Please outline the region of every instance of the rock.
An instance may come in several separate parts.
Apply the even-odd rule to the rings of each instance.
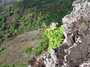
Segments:
[[[65,67],[79,67],[79,65],[85,61],[87,61],[90,57],[88,57],[89,55],[90,49],[89,51],[90,45],[89,47],[90,43],[90,40],[89,42],[90,36],[90,32],[89,34],[90,29],[89,28],[90,24],[89,20],[90,14],[89,9],[90,11],[90,2],[87,1],[89,0],[77,0],[73,2],[74,9],[73,9],[74,11],[70,13],[71,14],[65,16],[62,20],[65,25],[65,32],[64,30],[65,38],[65,42],[69,47],[67,48],[67,52],[65,56],[64,57],[64,62],[62,66]]]
[[[58,62],[57,58],[55,54],[55,50],[53,49],[51,49],[49,54],[46,55],[46,59],[44,61],[44,65],[45,63],[46,67],[57,67],[55,66],[59,63],[56,62]]]
[[[52,29],[55,29],[58,24],[59,23],[53,23],[53,21],[50,25],[51,30]]]
[[[44,62],[44,60],[40,58],[40,59],[37,60],[35,57],[34,57],[30,58],[30,60],[28,62],[28,67],[45,67]]]
[[[87,61],[82,63],[79,67],[90,67],[90,60]]]

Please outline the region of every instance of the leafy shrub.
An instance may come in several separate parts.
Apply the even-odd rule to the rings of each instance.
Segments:
[[[1,67],[10,67],[8,65],[4,65]]]
[[[25,49],[25,53],[31,53],[32,51],[32,47],[29,47]]]
[[[25,63],[21,64],[20,64],[16,67],[27,67],[27,64]]]
[[[8,33],[7,36],[7,38],[9,38],[13,37],[12,33]]]
[[[0,31],[5,31],[6,30],[6,26],[7,25],[3,24],[0,29]]]
[[[15,67],[15,65],[13,64],[9,66],[8,65],[4,65],[1,67]]]
[[[24,39],[20,40],[20,42],[24,42],[28,40],[27,39]]]
[[[5,47],[1,48],[0,49],[0,54],[2,52],[7,48]]]
[[[3,41],[3,39],[0,39],[0,45]]]
[[[64,27],[64,25],[61,25],[61,27],[53,29],[50,28],[45,31],[45,35],[49,38],[49,45],[48,50],[50,51],[51,48],[55,48],[59,46],[60,46],[60,45],[63,41],[64,37],[63,33]]]
[[[32,53],[33,56],[36,56],[40,54],[48,48],[48,38],[45,37],[45,39],[43,38],[40,43],[39,43],[37,47],[35,47]]]
[[[40,39],[41,40],[39,44],[35,47],[31,48],[33,47],[30,47],[25,49],[25,53],[27,53],[31,55],[36,56],[40,54],[48,48],[48,41],[49,43],[47,36],[46,38],[45,34],[41,36],[36,36],[36,39]]]

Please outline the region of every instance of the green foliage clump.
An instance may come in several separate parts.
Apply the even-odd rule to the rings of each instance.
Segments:
[[[63,30],[64,32],[64,25],[60,25],[62,26],[58,28],[57,27],[54,29],[52,29],[50,28],[45,31],[45,35],[49,38],[49,45],[48,50],[50,51],[51,48],[55,48],[59,46],[60,46],[60,43],[61,45],[64,39]]]
[[[13,64],[9,66],[9,65],[4,64],[2,67],[15,67],[15,65]]]
[[[1,67],[10,67],[8,65],[4,65]]]
[[[4,48],[0,48],[0,53],[4,51],[5,49],[6,51],[6,47],[2,47]]]
[[[33,52],[32,53],[33,56],[36,56],[40,54],[48,48],[48,39],[46,39],[48,38],[44,39],[39,43],[37,47],[35,47]]]
[[[21,64],[19,64],[18,67],[27,67],[27,64],[25,63]]]
[[[20,42],[24,42],[28,40],[27,39],[24,39],[20,40]]]
[[[0,39],[0,44],[3,43],[3,39]]]
[[[25,49],[25,53],[31,53],[32,51],[32,47],[29,47]]]
[[[32,40],[39,39],[37,40],[41,40],[39,44],[35,47],[31,48],[33,47],[26,48],[25,51],[26,54],[35,56],[39,55],[48,48],[48,42],[49,42],[47,37],[45,35],[39,36],[40,35],[36,36],[36,38]]]
[[[10,38],[14,36],[10,33],[8,33],[7,36],[7,38]]]

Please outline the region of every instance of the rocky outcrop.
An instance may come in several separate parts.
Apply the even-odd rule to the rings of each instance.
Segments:
[[[45,67],[44,60],[43,58],[37,59],[34,57],[30,58],[30,60],[28,62],[28,67]]]
[[[89,12],[90,8],[90,2],[87,1],[89,0],[77,0],[73,2],[74,9],[73,7],[73,12],[71,12],[71,14],[65,16],[62,20],[65,25],[65,29],[64,33],[66,38],[65,37],[64,43],[65,43],[70,47],[67,49],[65,49],[66,55],[64,57],[63,67],[79,67],[79,65],[86,61],[88,61],[90,58],[90,53],[89,55],[90,51],[90,10]]]
[[[65,32],[64,30],[65,39],[62,45],[61,46],[54,49],[50,51],[50,53],[43,56],[44,58],[45,56],[44,61],[44,63],[46,67],[90,67],[90,2],[87,0],[75,0],[72,5],[74,6],[72,7],[74,7],[72,12],[64,17],[62,20],[62,21],[65,26]]]

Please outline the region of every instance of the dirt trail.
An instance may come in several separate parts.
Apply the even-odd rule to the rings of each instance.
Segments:
[[[4,64],[8,64],[9,65],[14,64],[18,65],[16,64],[21,64],[22,62],[28,60],[26,59],[31,58],[24,53],[25,48],[30,47],[28,46],[33,46],[33,47],[37,45],[39,42],[39,40],[34,40],[32,41],[31,39],[38,35],[42,35],[43,31],[41,30],[35,30],[37,31],[27,32],[23,34],[18,36],[12,40],[3,44],[1,45],[3,46],[0,46],[1,47],[8,46],[10,46],[7,50],[1,53],[0,54],[0,66],[2,66]],[[23,40],[26,39],[26,41],[22,42],[21,43],[22,38]]]

